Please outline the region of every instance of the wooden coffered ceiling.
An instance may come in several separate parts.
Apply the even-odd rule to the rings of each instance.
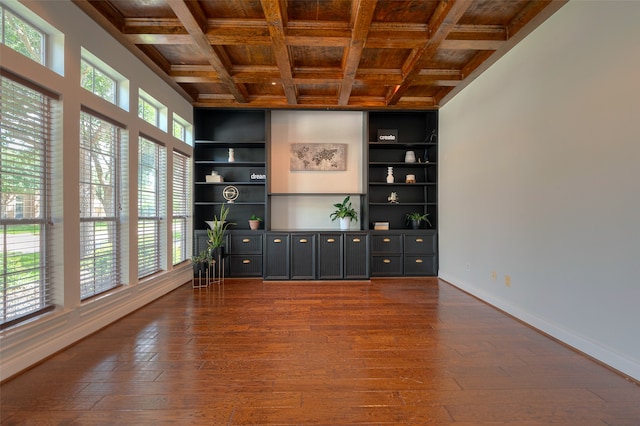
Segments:
[[[563,5],[567,0],[201,0],[72,0],[84,11],[196,106],[265,108],[380,109],[436,109],[440,107]]]

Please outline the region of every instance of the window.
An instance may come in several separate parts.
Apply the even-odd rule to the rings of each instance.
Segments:
[[[166,132],[167,130],[168,114],[167,108],[161,103],[140,88],[139,92],[138,115],[141,119]]]
[[[0,92],[0,182],[0,324],[6,326],[39,313],[52,306],[48,267],[47,235],[50,227],[50,164],[52,117],[52,107],[55,100],[33,88],[27,87],[3,75],[1,79]]]
[[[182,141],[186,141],[186,129],[184,125],[178,120],[174,117],[173,126],[173,136],[178,139]]]
[[[191,170],[189,157],[174,151],[173,156],[173,227],[173,265],[177,264],[189,258],[191,249],[190,239],[191,217]]]
[[[161,270],[162,249],[164,246],[162,242],[162,231],[166,213],[166,153],[166,149],[160,145],[144,138],[139,138],[138,181],[138,277],[147,276]]]
[[[1,35],[2,43],[25,56],[41,64],[45,65],[45,36],[43,32],[28,23],[6,8],[0,5],[0,12],[2,19],[2,28]]]
[[[81,112],[80,169],[80,258],[80,286],[81,298],[85,299],[115,287],[119,285],[121,272],[120,263],[120,170],[121,128],[86,112]]]
[[[83,59],[81,62],[81,86],[87,90],[104,99],[116,105],[117,84],[115,80],[95,66]]]

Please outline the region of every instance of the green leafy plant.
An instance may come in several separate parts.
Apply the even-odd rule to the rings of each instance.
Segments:
[[[428,218],[429,214],[430,213],[412,212],[411,213],[407,213],[406,216],[407,222],[410,222],[415,221],[419,223],[423,221],[427,223],[431,226],[433,226],[432,225]]]
[[[252,214],[249,220],[256,220],[261,222],[262,220],[263,219],[259,217],[254,214]]]
[[[357,220],[358,215],[356,211],[352,206],[352,204],[350,200],[350,196],[347,196],[342,203],[337,203],[333,205],[336,209],[335,211],[330,214],[331,221],[335,221],[336,219],[349,218],[350,221]]]
[[[221,247],[224,243],[224,237],[227,230],[230,225],[235,225],[235,223],[231,223],[226,221],[229,211],[229,207],[223,204],[220,211],[220,217],[214,215],[213,224],[211,228],[207,230],[208,234],[208,245],[210,249]]]

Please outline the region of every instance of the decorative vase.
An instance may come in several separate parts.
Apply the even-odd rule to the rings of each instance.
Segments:
[[[416,161],[415,151],[406,151],[405,156],[405,163],[415,163]]]
[[[394,167],[388,167],[388,170],[386,180],[387,183],[394,183],[393,168]]]
[[[345,218],[341,218],[339,219],[340,223],[340,230],[348,230],[350,227],[350,218],[346,217]]]
[[[235,162],[234,154],[234,150],[233,148],[229,148],[228,153],[228,162]]]

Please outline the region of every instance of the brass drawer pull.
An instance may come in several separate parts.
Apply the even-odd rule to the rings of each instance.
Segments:
[[[422,238],[416,238],[416,240],[415,241],[420,243],[424,241],[423,240]]]
[[[354,238],[352,241],[355,243],[357,243],[361,242],[360,238]]]
[[[244,243],[249,243],[251,240],[248,238],[246,238],[241,241]]]
[[[327,241],[328,243],[332,243],[336,241],[335,240],[334,238],[328,238]]]
[[[274,243],[280,243],[283,241],[280,239],[274,239]]]
[[[423,260],[421,259],[416,259],[416,261],[414,262],[419,263],[423,263]]]
[[[392,241],[388,238],[384,238],[383,241],[384,243],[388,243]]]
[[[300,239],[299,242],[302,243],[307,243],[308,241],[309,240],[302,238],[304,239]]]
[[[250,262],[250,260],[246,259],[244,261],[243,259],[243,264],[249,264]]]
[[[387,264],[391,263],[391,260],[389,259],[385,259],[384,258],[383,263]]]

